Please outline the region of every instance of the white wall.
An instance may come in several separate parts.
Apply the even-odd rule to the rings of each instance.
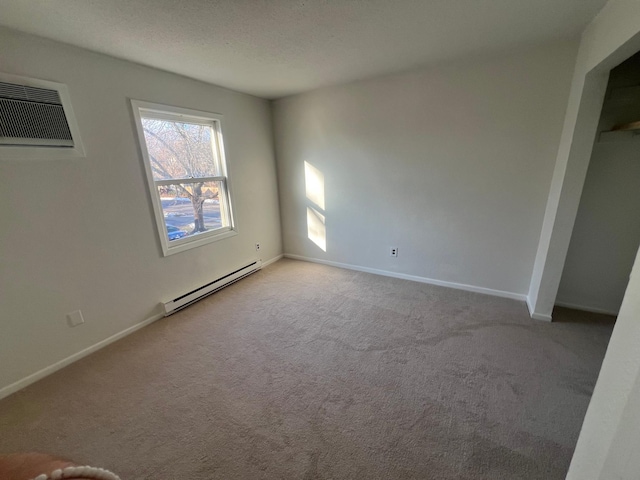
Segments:
[[[7,73],[67,83],[87,154],[86,158],[70,160],[41,159],[36,161],[0,160],[0,394],[11,392],[9,385],[159,313],[158,302],[168,300],[256,257],[254,242],[260,242],[264,261],[282,253],[269,102],[264,100],[57,43],[0,28],[0,70]],[[128,99],[131,98],[224,114],[225,143],[239,235],[168,257],[162,257]],[[86,323],[70,330],[66,325],[65,314],[81,308]]]
[[[527,292],[557,150],[578,44],[569,41],[478,59],[460,61],[423,70],[324,89],[275,101],[274,114],[284,249],[289,254],[519,294]],[[326,253],[308,239],[304,165],[305,160],[324,174],[326,238]],[[388,247],[397,245],[400,256],[391,259]]]
[[[583,309],[607,312],[617,315],[624,295],[632,265],[640,243],[640,157],[640,137],[623,136],[615,137],[618,141],[595,141],[576,219],[558,292],[556,303]],[[634,89],[629,92],[629,86],[640,86],[640,55],[636,55],[612,71],[609,80],[608,95],[605,100],[598,128],[598,132],[609,131],[614,125],[640,119],[640,92]],[[626,100],[621,101],[620,94],[625,94]]]

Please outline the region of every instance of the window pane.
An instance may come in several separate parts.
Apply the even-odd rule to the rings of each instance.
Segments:
[[[210,125],[205,125],[147,118],[141,118],[142,124],[154,180],[163,180],[175,178],[191,178],[221,176],[220,167],[213,150],[212,140],[215,141],[215,133]]]
[[[221,211],[221,200],[224,204],[225,191],[223,182],[189,183],[177,185],[162,185],[157,187],[161,202],[169,241],[173,241],[230,226],[224,207]]]

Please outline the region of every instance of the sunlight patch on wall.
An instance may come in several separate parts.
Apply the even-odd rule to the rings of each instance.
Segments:
[[[327,244],[326,238],[325,207],[325,182],[323,173],[305,160],[304,164],[305,176],[305,190],[307,202],[311,205],[307,207],[307,237],[324,252],[326,252]]]
[[[306,197],[324,212],[325,209],[324,186],[324,177],[323,173],[312,165],[305,161],[304,163],[305,169],[305,177]]]
[[[313,208],[307,206],[307,222],[308,238],[326,253],[326,235],[325,216]]]

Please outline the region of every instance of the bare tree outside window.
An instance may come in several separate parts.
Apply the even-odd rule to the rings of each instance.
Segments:
[[[218,182],[204,180],[222,176],[220,162],[216,154],[214,131],[209,125],[142,117],[142,123],[150,164],[155,181],[180,180],[182,182],[169,184],[161,183],[157,186],[167,225],[185,232],[185,236],[204,232],[212,228],[219,228],[223,225],[220,216],[220,190]],[[185,215],[185,199],[189,202],[192,209],[193,224],[180,225],[177,217]],[[169,240],[183,238],[180,234],[174,231],[169,233]],[[206,213],[205,205],[208,201],[211,207]],[[173,222],[169,221],[173,216]]]

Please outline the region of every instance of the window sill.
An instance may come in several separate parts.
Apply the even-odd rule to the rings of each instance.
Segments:
[[[213,232],[209,234],[202,234],[196,237],[190,238],[186,241],[176,244],[168,244],[168,241],[162,242],[163,256],[167,256],[182,252],[224,239],[232,237],[238,234],[236,230],[230,228],[217,232]]]

